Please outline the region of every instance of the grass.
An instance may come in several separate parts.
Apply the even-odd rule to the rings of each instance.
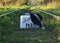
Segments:
[[[60,16],[60,8],[56,8],[54,9],[50,9],[46,10],[46,11],[56,15]]]
[[[0,7],[0,15],[5,13],[13,11],[17,9],[18,8],[20,7],[18,6],[14,7],[16,6],[11,7],[5,6],[7,7]]]
[[[36,9],[37,7],[35,7],[33,6],[32,8],[29,9],[29,6],[26,7],[26,6],[24,7],[24,6],[20,7],[20,10],[17,11],[15,12],[10,14],[10,15],[6,15],[6,16],[4,16],[4,17],[0,18],[0,32],[1,34],[0,34],[0,38],[1,40],[0,41],[4,42],[4,43],[59,43],[59,41],[60,39],[59,38],[60,36],[58,34],[60,32],[60,24],[59,24],[60,22],[59,21],[56,21],[56,19],[48,15],[47,15],[45,13],[43,13],[40,11],[39,10],[33,10],[34,8]],[[39,13],[43,17],[43,20],[42,20],[45,26],[46,26],[46,30],[41,30],[41,28],[38,29],[28,29],[28,30],[27,29],[25,30],[24,29],[22,30],[20,29],[20,26],[19,26],[20,25],[20,16],[25,14],[26,12],[30,11],[34,13]],[[5,13],[5,11],[4,11],[5,9],[4,8],[0,10],[3,11],[3,13]],[[9,10],[7,10],[7,13],[8,11],[11,11],[11,8],[8,8]],[[18,8],[19,8],[19,7]],[[17,9],[17,8],[16,8]],[[13,9],[12,10],[13,10]],[[14,9],[15,10],[15,9]],[[2,13],[1,13],[2,14]],[[59,37],[58,36],[59,36]]]
[[[46,11],[55,15],[56,15],[60,16],[60,7],[50,7],[42,6],[44,7],[39,7],[42,9]]]

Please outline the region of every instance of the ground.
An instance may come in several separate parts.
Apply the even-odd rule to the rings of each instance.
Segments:
[[[4,13],[12,11],[18,8],[19,8],[21,9],[17,11],[8,15],[4,16],[0,18],[0,43],[60,43],[60,24],[59,20],[57,20],[53,17],[46,14],[39,10],[37,10],[37,7],[42,9],[43,10],[54,14],[59,16],[60,12],[59,8],[54,9],[56,8],[53,8],[49,9],[51,8],[45,9],[44,9],[38,6],[31,6],[33,7],[29,6],[21,6],[23,7],[19,7],[15,8],[17,7],[8,8],[6,7],[0,8],[0,15]],[[25,29],[21,30],[19,24],[20,26],[20,16],[23,15],[25,15],[23,14],[27,12],[30,11],[34,13],[39,13],[43,18],[42,22],[43,22],[46,27],[46,29],[44,30],[40,29],[42,28],[36,29],[27,29],[23,30]],[[35,8],[35,9],[34,10],[34,8]]]

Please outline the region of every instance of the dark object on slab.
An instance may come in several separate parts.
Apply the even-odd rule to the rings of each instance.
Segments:
[[[44,25],[42,23],[42,16],[39,14],[37,13],[33,14],[35,13],[30,13],[30,17],[32,22],[37,25],[43,29],[45,29]]]
[[[30,16],[33,23],[40,26],[41,28],[42,26],[41,22],[42,20],[42,16],[38,14],[36,14],[30,13]]]

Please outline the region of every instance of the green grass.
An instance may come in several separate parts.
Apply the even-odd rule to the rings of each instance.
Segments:
[[[59,23],[60,23],[59,21],[58,21],[54,18],[48,15],[47,15],[44,13],[38,10],[33,10],[33,8],[37,8],[33,6],[30,10],[28,5],[27,7],[25,6],[26,7],[22,6],[21,9],[16,12],[12,13],[9,15],[4,16],[1,18],[0,19],[0,34],[1,32],[0,37],[1,40],[0,41],[4,42],[5,43],[59,43],[56,41],[59,41],[60,39],[57,38],[59,38],[58,35],[59,31],[60,33],[60,27],[59,29],[60,25]],[[41,30],[41,28],[37,29],[30,29],[26,30],[28,29],[24,30],[25,29],[21,30],[19,24],[20,26],[20,16],[25,14],[26,12],[30,11],[34,13],[39,13],[43,18],[43,20],[42,20],[45,26],[46,26],[46,30]],[[5,13],[4,9],[5,11],[4,7],[1,11],[3,10],[3,13]],[[10,9],[6,12],[11,11],[11,8],[7,8]],[[13,9],[12,8],[12,10],[13,10]],[[15,9],[14,8],[14,10],[15,10]],[[2,14],[2,13],[1,12],[1,14]]]
[[[0,43],[4,43],[2,42],[0,42]]]
[[[54,9],[49,9],[46,11],[56,15],[60,16],[60,8],[56,8]]]
[[[42,6],[44,7],[39,7],[42,9],[46,11],[55,15],[56,15],[60,16],[60,7],[50,8],[51,7]]]
[[[0,10],[0,15],[5,13],[13,11],[17,9],[17,8],[21,8],[17,6],[15,7],[16,6],[11,7],[5,6],[7,7],[1,7]]]
[[[0,15],[6,13],[14,10],[15,9],[9,8],[0,8]]]

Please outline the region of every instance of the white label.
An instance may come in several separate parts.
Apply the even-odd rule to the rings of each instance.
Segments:
[[[36,25],[32,23],[34,22],[31,21],[30,15],[22,15],[20,18],[20,27],[21,29],[25,28],[23,29],[32,28],[40,28]]]

